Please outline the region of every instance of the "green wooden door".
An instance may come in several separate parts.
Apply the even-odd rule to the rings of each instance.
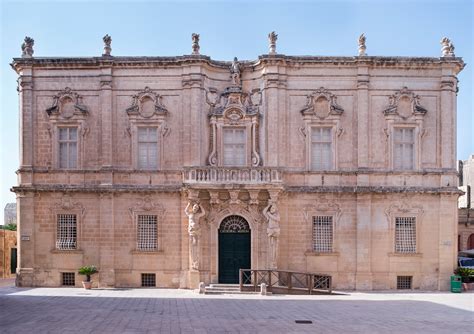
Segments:
[[[16,274],[17,264],[17,248],[11,248],[11,259],[10,263],[11,267],[11,272],[12,274]]]
[[[223,221],[219,230],[219,283],[239,283],[239,269],[250,269],[251,262],[250,258],[251,238],[250,230],[247,222],[241,216],[229,216]]]

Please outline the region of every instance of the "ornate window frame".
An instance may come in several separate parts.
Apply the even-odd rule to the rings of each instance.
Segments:
[[[135,205],[129,208],[129,213],[132,221],[133,227],[133,245],[132,253],[143,254],[161,253],[164,250],[163,245],[163,228],[166,210],[162,204],[158,202],[154,202],[151,196],[145,196],[137,202],[136,201]],[[151,251],[149,250],[142,250],[137,247],[138,231],[138,215],[157,216],[157,248]]]
[[[301,112],[303,119],[303,125],[299,130],[305,139],[305,150],[306,170],[312,172],[322,172],[326,170],[316,170],[312,168],[312,132],[314,128],[330,128],[332,137],[332,167],[330,170],[338,170],[338,145],[337,140],[344,132],[341,126],[341,117],[344,111],[344,110],[341,106],[337,104],[337,97],[328,90],[322,87],[307,96],[307,101]],[[321,109],[317,107],[317,103],[322,100],[325,100],[327,104],[327,108]]]
[[[304,255],[313,255],[324,256],[339,255],[339,241],[337,237],[338,231],[339,220],[342,214],[342,212],[339,204],[332,202],[323,202],[315,204],[307,205],[303,207],[303,214],[304,220],[307,226],[306,241],[307,249]],[[332,226],[333,230],[332,237],[333,237],[332,244],[332,252],[318,252],[314,251],[313,244],[313,217],[317,216],[332,216]]]
[[[259,106],[261,103],[261,92],[257,89],[245,94],[239,86],[232,86],[225,89],[223,93],[218,93],[216,89],[210,89],[206,95],[206,101],[210,105],[209,120],[211,129],[210,134],[210,153],[208,159],[209,166],[218,166],[233,167],[224,165],[223,153],[224,139],[223,133],[225,128],[246,128],[246,160],[245,165],[237,167],[259,166],[261,163],[261,157],[259,151],[259,126],[261,115],[259,111]]]
[[[408,171],[412,170],[416,171],[421,169],[421,142],[426,133],[423,125],[424,121],[424,117],[427,112],[425,108],[420,105],[420,96],[411,91],[406,86],[389,97],[389,105],[382,111],[385,117],[386,125],[383,130],[387,141],[388,163],[389,170],[395,170],[394,139],[395,130],[401,128],[410,128],[414,130],[414,160],[413,169],[397,169],[397,171]],[[409,110],[400,110],[400,101],[404,99],[408,99],[410,106]]]
[[[390,243],[390,252],[387,254],[390,256],[421,256],[422,254],[421,249],[422,251],[421,237],[422,225],[424,213],[424,208],[420,205],[412,205],[405,199],[397,203],[392,204],[385,210],[385,214],[387,218],[388,224]],[[396,244],[395,238],[396,218],[409,218],[414,216],[415,220],[416,244],[416,253],[400,253],[395,251]]]
[[[87,120],[89,113],[88,109],[82,102],[82,96],[73,91],[68,86],[62,91],[58,92],[53,98],[53,105],[45,110],[49,119],[48,130],[51,140],[51,148],[52,156],[50,165],[55,169],[68,170],[77,170],[83,168],[85,146],[84,142],[85,138],[89,131]],[[77,128],[77,158],[76,167],[72,168],[61,168],[59,158],[59,128]]]
[[[51,217],[54,223],[54,229],[55,229],[53,242],[52,253],[82,253],[82,242],[83,224],[85,213],[85,209],[82,203],[73,201],[70,195],[66,194],[58,202],[54,203],[50,209]],[[77,231],[76,240],[76,249],[58,249],[56,243],[58,239],[58,215],[70,215],[76,215],[76,227]]]
[[[128,134],[131,138],[131,154],[132,168],[135,170],[150,170],[139,168],[138,158],[138,128],[142,127],[153,128],[153,127],[157,129],[158,136],[157,155],[157,170],[163,170],[164,152],[164,138],[168,136],[170,132],[170,129],[167,124],[166,120],[168,116],[168,109],[162,104],[162,96],[152,91],[149,87],[145,87],[142,91],[132,97],[132,105],[125,110],[129,118],[129,126],[127,129]],[[150,99],[154,106],[152,110],[144,108],[144,104]]]

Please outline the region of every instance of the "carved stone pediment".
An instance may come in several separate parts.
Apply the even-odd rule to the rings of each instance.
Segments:
[[[68,86],[64,90],[56,94],[53,98],[53,102],[52,106],[46,109],[46,111],[49,117],[61,118],[66,120],[76,118],[83,118],[88,115],[88,109],[82,102],[82,98],[78,93],[74,92]]]
[[[74,201],[73,200],[70,195],[65,194],[67,195],[62,196],[60,200],[52,205],[52,210],[55,212],[61,211],[76,212],[80,213],[81,216],[84,216],[85,212],[85,209],[82,203]]]
[[[390,222],[392,218],[398,215],[410,215],[417,216],[420,218],[422,217],[424,213],[424,208],[420,205],[414,205],[409,203],[408,199],[403,199],[399,202],[397,202],[389,206],[385,211],[385,215],[386,215],[389,222]]]
[[[389,105],[382,111],[386,117],[391,115],[400,117],[404,120],[416,115],[424,116],[428,110],[420,105],[420,97],[412,92],[407,87],[403,87],[401,90],[389,97]]]
[[[210,106],[209,116],[220,116],[228,118],[231,120],[237,110],[240,111],[240,117],[259,115],[259,107],[261,104],[261,92],[257,89],[249,93],[243,92],[241,88],[236,86],[232,86],[225,89],[223,92],[219,93],[215,89],[211,89],[207,92],[206,97],[207,102]]]
[[[129,212],[132,217],[133,217],[135,213],[140,212],[150,212],[158,215],[160,220],[162,219],[165,213],[165,209],[163,205],[161,203],[155,202],[154,202],[150,195],[144,197],[137,202],[131,207],[129,208]]]
[[[145,89],[132,97],[132,102],[131,106],[126,109],[127,115],[148,119],[154,116],[163,116],[167,115],[168,111],[166,107],[162,103],[162,97],[158,94],[152,91],[149,87],[145,87]]]
[[[303,211],[304,219],[311,224],[313,215],[331,215],[335,216],[335,221],[338,221],[342,213],[341,209],[339,204],[332,202],[320,202],[320,203],[308,205],[304,206]]]
[[[337,97],[333,94],[323,87],[322,87],[315,91],[311,94],[307,96],[307,103],[301,111],[302,115],[305,116],[317,117],[318,119],[322,120],[326,118],[331,115],[337,116],[341,115],[345,111],[342,107],[337,104]]]

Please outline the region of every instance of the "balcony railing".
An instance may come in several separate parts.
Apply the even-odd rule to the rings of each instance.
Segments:
[[[190,184],[202,183],[215,184],[226,184],[230,183],[245,184],[257,184],[280,183],[282,182],[281,174],[280,170],[274,168],[258,167],[247,168],[243,167],[197,167],[193,168],[184,169],[183,176],[183,182]]]

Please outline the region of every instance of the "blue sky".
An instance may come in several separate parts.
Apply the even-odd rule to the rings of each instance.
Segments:
[[[251,60],[267,52],[267,34],[274,29],[279,35],[277,52],[289,55],[331,55],[352,56],[357,54],[357,38],[363,31],[367,37],[367,54],[372,55],[395,56],[440,56],[440,38],[447,35],[454,43],[456,55],[462,57],[468,65],[460,75],[460,91],[458,97],[458,159],[466,159],[469,154],[474,154],[473,81],[472,69],[474,48],[473,31],[474,6],[472,0],[422,1],[250,1],[177,1],[173,2],[151,1],[104,1],[100,2],[82,1],[16,1],[0,0],[0,104],[1,108],[0,127],[0,207],[2,211],[0,222],[3,223],[3,209],[6,203],[16,201],[9,188],[16,183],[15,171],[18,167],[18,98],[16,90],[16,75],[9,65],[12,58],[21,56],[20,46],[25,35],[35,38],[35,56],[42,57],[67,56],[99,56],[102,52],[102,36],[107,33],[112,36],[112,54],[119,56],[135,55],[158,56],[191,54],[191,33],[196,32],[201,35],[201,53],[218,60],[231,60],[235,57]]]

